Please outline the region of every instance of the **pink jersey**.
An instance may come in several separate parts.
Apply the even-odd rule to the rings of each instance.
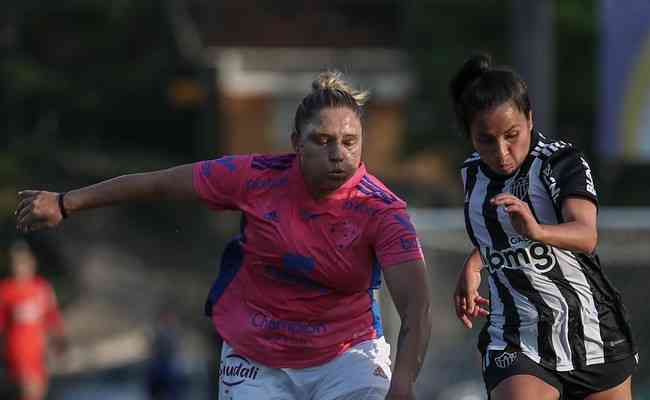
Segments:
[[[319,365],[330,360],[357,343],[382,336],[378,305],[373,299],[373,290],[379,288],[381,269],[411,261],[424,259],[421,248],[406,210],[406,203],[393,194],[362,165],[344,185],[324,199],[316,200],[308,193],[295,154],[277,156],[228,156],[213,160],[196,163],[194,167],[194,186],[201,199],[213,210],[241,210],[243,214],[241,234],[227,245],[222,258],[220,274],[211,291],[205,308],[222,338],[240,354],[271,367],[302,368]]]

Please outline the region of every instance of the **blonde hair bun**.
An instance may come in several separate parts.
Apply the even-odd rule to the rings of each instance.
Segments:
[[[358,106],[361,107],[366,103],[370,95],[369,91],[365,90],[361,90],[354,88],[342,78],[342,74],[340,71],[332,70],[331,71],[321,72],[318,76],[312,83],[312,91],[326,90],[339,91],[344,93],[353,98]]]

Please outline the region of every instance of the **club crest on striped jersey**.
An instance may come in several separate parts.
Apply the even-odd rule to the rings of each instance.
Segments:
[[[512,180],[508,186],[507,191],[522,201],[526,201],[528,197],[529,189],[529,177],[527,173],[522,176],[518,176]]]

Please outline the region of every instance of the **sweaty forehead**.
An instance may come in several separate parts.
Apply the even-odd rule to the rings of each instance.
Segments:
[[[318,125],[314,127],[319,133],[332,134],[332,135],[345,134],[361,134],[361,123],[359,118],[353,110],[345,107],[339,107],[337,108],[324,108],[319,114],[319,118]]]

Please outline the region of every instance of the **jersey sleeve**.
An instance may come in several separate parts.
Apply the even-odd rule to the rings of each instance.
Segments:
[[[250,170],[251,156],[225,156],[217,159],[201,161],[194,164],[193,169],[193,182],[194,188],[200,199],[206,203],[212,210],[234,210],[238,209],[243,199],[244,192],[243,187]]]
[[[562,203],[567,197],[574,196],[585,198],[593,202],[598,206],[598,199],[590,166],[582,154],[572,147],[554,154],[546,161],[546,165],[542,171],[542,177],[549,190],[554,204],[557,209],[561,208]]]
[[[416,230],[410,219],[409,214],[403,209],[390,209],[382,214],[377,225],[377,230],[375,238],[374,251],[380,265],[384,269],[395,265],[411,261],[424,260],[421,245],[417,235]]]

